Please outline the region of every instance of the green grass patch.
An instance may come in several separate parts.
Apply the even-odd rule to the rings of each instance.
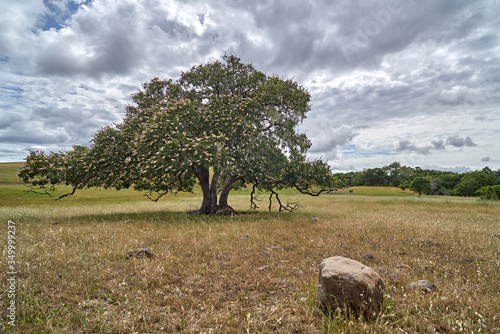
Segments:
[[[17,172],[19,168],[21,163],[19,162],[9,162],[5,163],[0,163],[0,185],[3,184],[20,184],[21,182],[19,178],[17,176]]]

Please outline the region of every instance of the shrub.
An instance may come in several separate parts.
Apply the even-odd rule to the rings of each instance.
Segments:
[[[496,185],[492,186],[485,186],[476,191],[476,195],[480,196],[482,200],[500,200],[500,185]]]

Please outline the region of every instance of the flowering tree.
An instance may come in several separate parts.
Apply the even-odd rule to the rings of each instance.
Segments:
[[[234,56],[224,56],[221,61],[196,66],[181,75],[177,81],[154,79],[143,85],[143,89],[133,95],[133,105],[126,105],[126,114],[122,124],[107,126],[97,131],[90,146],[76,146],[68,152],[46,154],[32,150],[19,170],[19,175],[25,183],[49,193],[58,184],[70,185],[73,191],[54,199],[59,199],[85,187],[124,188],[133,187],[137,190],[146,192],[149,199],[156,200],[168,192],[191,191],[197,182],[201,185],[204,200],[197,212],[207,214],[232,212],[227,200],[230,190],[242,185],[252,184],[251,205],[256,208],[255,198],[256,191],[270,191],[270,208],[273,197],[278,201],[280,210],[293,210],[293,205],[281,203],[276,190],[291,186],[303,193],[315,196],[335,189],[336,184],[328,165],[320,160],[306,161],[306,153],[311,144],[306,135],[297,133],[296,127],[305,117],[309,110],[310,93],[294,81],[266,75]]]

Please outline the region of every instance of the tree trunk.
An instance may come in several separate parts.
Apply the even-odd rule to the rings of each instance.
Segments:
[[[217,210],[217,185],[220,174],[220,172],[219,171],[215,171],[213,176],[212,179],[210,189],[210,199],[212,206],[211,208],[213,212]]]
[[[235,181],[235,177],[233,176],[229,176],[226,180],[226,181],[220,195],[219,200],[219,207],[229,207],[228,202],[228,196],[233,184]]]
[[[210,201],[209,177],[209,173],[207,169],[202,169],[198,171],[196,175],[200,183],[203,195],[203,201],[198,213],[202,213],[205,209],[209,207]],[[197,211],[194,211],[190,213],[194,213]]]
[[[209,170],[207,169],[202,169],[197,172],[198,181],[199,180],[203,195],[203,200],[200,209],[190,213],[207,214],[233,214],[234,210],[228,205],[228,196],[233,184],[236,179],[234,176],[229,176],[226,180],[218,201],[217,196],[217,185],[220,175],[220,171],[215,171],[210,183]]]
[[[212,211],[214,206],[216,206],[216,192],[215,195],[215,203],[212,195],[211,186],[209,178],[209,169],[200,169],[197,174],[198,180],[199,180],[203,195],[203,200],[200,209],[192,213],[208,214]]]

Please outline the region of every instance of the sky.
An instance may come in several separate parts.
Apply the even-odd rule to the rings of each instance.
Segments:
[[[178,1],[132,0],[0,0],[0,161],[22,161],[30,150],[65,151],[76,145],[88,144],[96,130],[105,125],[122,122],[125,105],[131,103],[131,95],[153,77],[177,79],[181,73],[195,65],[220,60],[224,54],[233,54],[267,74],[294,80],[311,92],[311,110],[297,130],[306,133],[312,142],[309,158],[327,160],[335,172],[355,171],[385,166],[397,161],[407,166],[456,171],[477,170],[487,166],[494,170],[500,169],[500,0],[314,0],[190,0]]]

